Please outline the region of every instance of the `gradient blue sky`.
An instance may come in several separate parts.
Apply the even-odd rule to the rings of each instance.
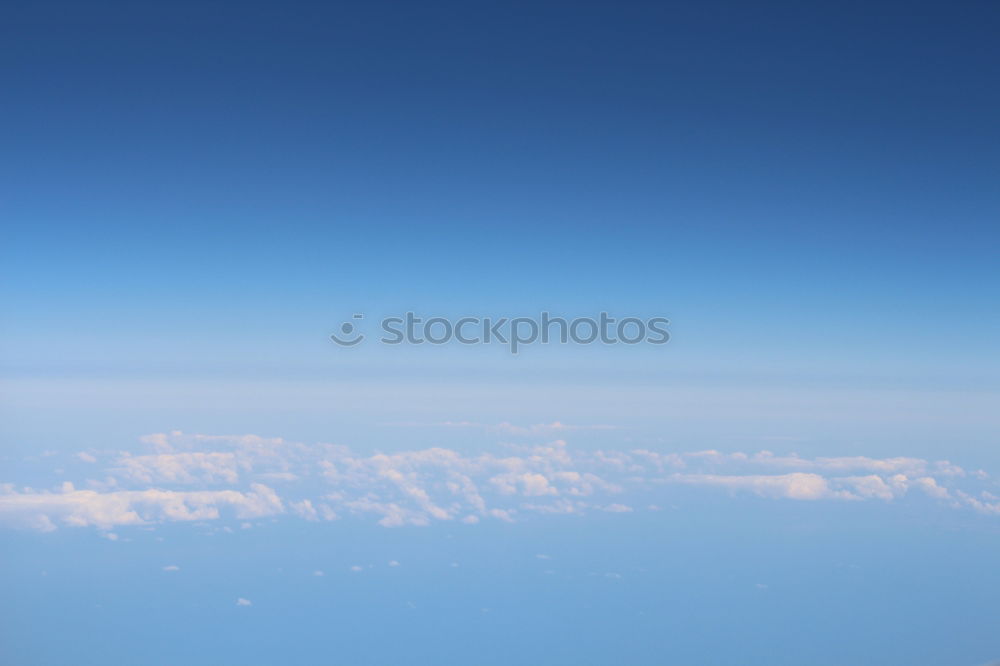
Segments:
[[[997,518],[954,493],[999,495],[1000,189],[1000,7],[994,2],[742,3],[234,3],[11,2],[0,11],[4,87],[0,174],[0,374],[0,482],[42,491],[117,475],[123,452],[147,456],[152,433],[252,434],[310,445],[333,441],[363,456],[444,447],[470,457],[564,438],[573,451],[771,452],[814,458],[921,459],[923,472],[949,488],[957,508],[907,497],[809,502],[700,488],[625,488],[623,503],[684,507],[672,512],[533,517],[523,523],[379,528],[356,516],[318,525],[285,515],[234,535],[182,522],[142,527],[89,524],[45,533],[4,526],[3,617],[7,662],[22,664],[104,663],[81,610],[102,603],[112,625],[145,608],[160,623],[119,644],[112,663],[275,663],[282,640],[254,647],[264,626],[298,645],[288,663],[328,663],[306,627],[349,626],[372,645],[341,647],[344,663],[598,663],[680,663],[977,665],[1000,657],[995,625]],[[498,347],[335,347],[326,337],[355,312],[366,313],[366,324],[410,310],[429,316],[633,315],[670,317],[672,341],[664,347],[530,347],[514,358]],[[350,565],[400,560],[397,579],[351,576]],[[184,648],[163,638],[193,629],[194,606],[212,629]],[[544,587],[535,554],[558,550],[557,586]],[[386,646],[375,623],[388,605],[413,602],[385,621],[401,640]],[[910,603],[916,578],[951,610]],[[510,633],[525,635],[527,653],[485,649]],[[164,589],[161,568],[177,560],[187,587]],[[346,587],[336,603],[315,596],[318,579]],[[468,609],[502,608],[509,613],[491,624]],[[450,542],[462,552],[463,579],[452,577]],[[962,467],[965,478],[939,472],[941,459]],[[733,624],[746,628],[733,642],[716,639]],[[449,625],[473,638],[429,634]],[[44,636],[74,630],[61,648]],[[831,571],[861,576],[845,586]],[[817,462],[785,468],[816,474]],[[142,488],[170,486],[155,474]],[[774,627],[803,622],[795,636]],[[161,657],[133,657],[154,644]]]

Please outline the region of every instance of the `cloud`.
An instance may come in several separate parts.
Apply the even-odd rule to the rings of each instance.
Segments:
[[[560,433],[583,431],[596,431],[615,430],[618,426],[603,424],[579,425],[565,424],[558,421],[528,425],[518,425],[507,422],[493,424],[470,421],[442,421],[444,422],[428,423],[407,422],[390,424],[391,425],[407,427],[430,427],[479,429],[500,432],[508,435],[525,436],[549,436]]]
[[[914,480],[913,485],[921,490],[926,494],[934,498],[942,500],[947,500],[951,499],[951,495],[947,489],[939,485],[936,480],[930,477],[923,477]]]
[[[180,567],[176,565],[168,565],[163,567],[163,571],[170,572],[175,572],[180,570]]]
[[[956,490],[955,494],[960,504],[967,506],[981,513],[992,515],[1000,515],[1000,502],[995,501],[995,497],[988,493],[982,493],[977,497],[960,490]]]
[[[746,461],[751,465],[784,468],[793,468],[797,470],[838,473],[859,472],[869,471],[885,474],[900,474],[913,475],[923,473],[929,465],[928,461],[916,458],[900,457],[879,459],[862,456],[840,457],[820,457],[813,459],[802,458],[795,454],[784,456],[777,456],[769,451],[762,451],[746,457]],[[946,469],[959,470],[946,461],[941,461]]]
[[[489,480],[504,494],[515,494],[519,492],[526,496],[559,495],[558,490],[549,483],[549,479],[544,474],[529,472],[521,474],[513,474],[497,475]]]
[[[0,485],[0,523],[48,532],[64,526],[90,526],[106,531],[123,526],[224,519],[244,521],[286,514],[311,522],[368,517],[384,527],[396,528],[454,521],[470,525],[486,521],[512,522],[535,515],[582,515],[592,512],[629,513],[637,506],[671,505],[671,487],[683,486],[794,501],[899,501],[909,496],[966,508],[988,515],[1000,515],[1000,498],[988,491],[995,482],[983,472],[970,473],[950,462],[907,457],[876,458],[863,456],[806,458],[794,453],[779,455],[768,451],[748,452],[573,449],[562,439],[538,445],[508,444],[496,450],[469,453],[440,447],[361,455],[342,445],[298,443],[252,435],[191,435],[175,431],[141,437],[147,452],[123,452],[112,458],[101,481],[87,481],[86,491],[66,482],[58,491]],[[528,427],[535,433],[583,428],[555,422]],[[281,480],[281,494],[260,481],[264,479]]]
[[[590,425],[576,425],[564,424],[558,421],[554,421],[547,424],[544,423],[527,426],[519,426],[505,422],[498,424],[495,428],[500,431],[505,433],[519,435],[550,435],[556,433],[590,430],[612,430],[616,428],[615,426],[602,424]]]
[[[692,485],[713,486],[736,490],[745,490],[764,497],[804,500],[833,499],[846,499],[852,496],[848,493],[831,489],[827,480],[818,474],[796,472],[782,475],[724,475],[702,474],[676,474],[669,478],[673,482]]]
[[[245,598],[240,597],[235,602],[237,606],[243,607],[247,607],[252,606],[252,602]]]
[[[92,526],[107,530],[120,525],[140,525],[160,522],[210,520],[219,518],[222,511],[230,511],[237,518],[255,518],[283,513],[282,502],[272,489],[261,484],[253,484],[249,492],[230,490],[208,491],[172,491],[156,489],[104,492],[89,490],[77,490],[71,485],[64,486],[63,492],[13,492],[0,495],[0,520],[49,532],[58,525],[75,526]]]
[[[309,521],[317,521],[321,520],[330,521],[338,519],[339,516],[326,504],[322,503],[318,503],[314,506],[312,501],[308,499],[295,502],[289,502],[289,507],[292,512],[300,517]]]
[[[233,484],[238,482],[240,469],[248,467],[248,463],[238,460],[236,454],[228,452],[189,452],[140,456],[124,455],[116,460],[116,465],[108,471],[113,475],[128,480],[146,483],[174,483],[183,484],[206,483],[220,483]]]

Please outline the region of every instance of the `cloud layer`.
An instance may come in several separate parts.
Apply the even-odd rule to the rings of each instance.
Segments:
[[[985,472],[969,472],[949,462],[915,458],[821,457],[716,451],[670,452],[643,450],[574,450],[562,440],[534,446],[508,445],[499,451],[465,454],[451,449],[435,448],[362,456],[343,446],[327,444],[308,445],[252,435],[218,436],[171,432],[141,437],[146,452],[80,452],[76,457],[103,476],[85,481],[86,490],[67,483],[51,491],[0,485],[0,523],[45,531],[64,526],[92,526],[101,529],[176,521],[251,520],[285,514],[309,521],[328,521],[347,516],[368,516],[387,528],[454,520],[470,524],[485,520],[513,521],[527,514],[581,514],[590,511],[630,513],[636,500],[661,499],[685,485],[768,498],[807,501],[891,501],[913,494],[987,514],[1000,515],[1000,499],[986,488],[996,486]],[[575,430],[571,425],[517,427],[516,432],[539,434]]]

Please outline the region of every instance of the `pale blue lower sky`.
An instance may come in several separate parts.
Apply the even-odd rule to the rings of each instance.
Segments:
[[[314,524],[281,522],[228,534],[188,525],[124,531],[114,543],[89,530],[62,530],[54,534],[5,533],[1,611],[5,659],[16,664],[299,664],[511,664],[805,664],[979,665],[997,657],[995,591],[1000,582],[994,558],[1000,543],[994,520],[960,518],[933,510],[854,504],[824,505],[723,498],[687,492],[670,511],[644,515],[546,516],[511,525],[438,526],[389,529],[353,523]]]
[[[250,530],[234,519],[114,528],[60,526],[54,533],[4,529],[1,614],[5,657],[15,664],[105,663],[196,664],[578,663],[583,664],[884,664],[977,666],[997,657],[995,591],[1000,583],[994,555],[1000,545],[996,517],[909,496],[889,502],[798,501],[677,487],[624,493],[636,512],[525,516],[515,522],[445,523],[387,528],[355,515],[316,524],[289,515],[255,520]],[[445,447],[470,456],[519,437],[490,429],[440,427],[442,422],[604,424],[615,428],[561,432],[574,450],[771,451],[781,455],[945,458],[968,469],[1000,470],[988,436],[997,427],[991,392],[807,386],[642,384],[624,382],[420,381],[412,377],[363,382],[19,377],[6,383],[4,479],[42,489],[101,476],[78,452],[144,451],[138,436],[175,429],[212,434],[252,433],[306,442],[334,442],[365,454]],[[655,500],[658,511],[641,510]]]

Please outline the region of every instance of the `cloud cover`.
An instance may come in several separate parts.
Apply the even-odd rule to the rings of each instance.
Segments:
[[[225,436],[173,432],[146,435],[139,441],[152,452],[88,453],[88,468],[103,469],[104,478],[87,480],[85,490],[67,482],[54,491],[0,485],[0,524],[49,531],[61,526],[109,529],[119,526],[225,519],[245,521],[285,514],[309,521],[333,521],[345,516],[367,516],[386,528],[454,520],[473,525],[483,520],[513,521],[526,514],[631,513],[633,498],[641,497],[645,507],[650,495],[670,494],[669,487],[691,486],[770,498],[804,501],[893,501],[913,492],[939,502],[1000,516],[1000,498],[981,486],[996,486],[985,472],[969,472],[949,462],[909,458],[831,457],[807,458],[763,452],[613,450],[573,450],[563,439],[536,446],[507,445],[495,451],[467,454],[440,447],[362,456],[343,446],[322,443],[309,445],[253,435]],[[523,432],[547,430],[528,426]]]

